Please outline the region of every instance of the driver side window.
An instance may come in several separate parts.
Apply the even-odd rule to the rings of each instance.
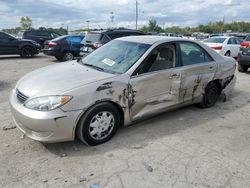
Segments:
[[[138,71],[136,71],[136,74],[141,74],[163,70],[169,69],[174,67],[175,65],[176,59],[175,45],[171,44],[170,44],[159,47],[158,47],[152,51],[150,55],[145,59],[143,63],[139,66]]]

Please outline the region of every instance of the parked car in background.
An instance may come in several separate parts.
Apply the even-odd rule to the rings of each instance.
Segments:
[[[240,48],[240,41],[237,37],[223,36],[220,36],[216,37],[212,37],[205,40],[203,42],[210,47],[220,54],[226,56],[230,56],[236,58],[237,58]]]
[[[17,37],[17,38],[24,39],[28,39],[33,40],[40,44],[43,49],[44,45],[44,42],[47,40],[51,40],[60,36],[58,33],[53,32],[46,30],[25,30],[27,31],[22,31],[18,32]]]
[[[159,33],[160,36],[164,36],[173,37],[178,37],[177,34],[173,33]]]
[[[6,33],[2,32],[0,32],[0,55],[4,55],[17,54],[21,55],[21,57],[32,57],[36,54],[38,54],[41,48],[40,46],[37,42],[30,40],[22,39],[18,39]]]
[[[243,41],[244,42],[241,42],[240,46],[244,48],[246,48],[250,46],[250,35],[247,35]]]
[[[238,71],[241,72],[247,72],[248,68],[250,68],[250,46],[242,48],[241,48],[239,53],[238,56]]]
[[[42,68],[26,75],[20,79],[10,95],[10,102],[14,121],[18,128],[32,139],[44,142],[55,142],[73,140],[77,137],[83,142],[92,145],[101,144],[111,139],[115,134],[118,128],[164,111],[190,104],[197,104],[204,108],[212,107],[221,94],[226,100],[235,85],[236,79],[235,75],[236,61],[228,57],[223,57],[207,46],[201,43],[180,38],[157,36],[132,36],[115,39],[92,53],[78,61],[72,61]]]
[[[76,57],[79,57],[80,50],[81,46],[81,42],[84,38],[84,35],[66,35],[54,39],[50,41],[46,41],[45,44],[45,46],[43,50],[43,53],[47,55],[54,56],[56,59],[66,61],[73,60],[75,56]]]
[[[82,43],[82,46],[80,50],[80,56],[82,57],[87,55],[108,42],[112,40],[120,37],[129,36],[142,35],[146,35],[142,32],[137,30],[123,29],[114,29],[112,30],[93,31],[92,31],[88,33],[81,43]]]

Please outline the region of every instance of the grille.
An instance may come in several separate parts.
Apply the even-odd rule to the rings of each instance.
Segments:
[[[25,95],[18,90],[16,90],[16,94],[17,98],[20,103],[24,103],[29,97]]]

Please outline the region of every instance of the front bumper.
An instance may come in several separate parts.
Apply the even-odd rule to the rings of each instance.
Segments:
[[[54,142],[58,142],[74,140],[75,132],[75,128],[78,120],[82,112],[81,110],[66,112],[62,111],[60,108],[50,111],[38,111],[32,110],[27,108],[17,100],[16,96],[15,91],[12,91],[10,95],[10,104],[13,117],[13,120],[16,125],[26,136],[30,138],[38,141],[51,143]]]

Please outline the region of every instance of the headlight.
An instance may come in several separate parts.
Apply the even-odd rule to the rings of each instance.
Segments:
[[[43,96],[45,97],[40,97],[31,99],[27,101],[24,105],[26,107],[35,110],[42,111],[46,111],[53,110],[65,104],[72,99],[72,96]]]

